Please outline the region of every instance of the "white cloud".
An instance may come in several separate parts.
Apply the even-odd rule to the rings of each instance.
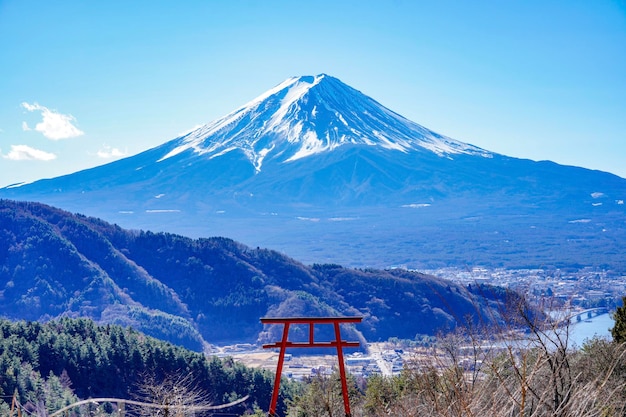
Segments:
[[[113,148],[107,145],[104,145],[97,153],[96,155],[101,158],[107,159],[110,158],[122,157],[128,154],[126,151],[121,151],[121,150],[117,148]]]
[[[22,127],[23,131],[28,131],[32,130],[25,121],[23,122],[22,123]]]
[[[55,154],[36,149],[26,145],[11,145],[11,151],[7,154],[2,156],[3,158],[16,161],[23,160],[30,160],[49,161],[57,158]]]
[[[35,130],[42,133],[47,138],[53,140],[57,140],[75,137],[83,135],[85,133],[72,124],[77,120],[71,115],[65,115],[49,109],[36,103],[32,104],[24,102],[20,105],[29,112],[40,111],[42,116],[42,121],[35,126]],[[22,124],[23,130],[31,130],[25,122]]]
[[[32,112],[33,111],[38,110],[42,107],[35,103],[32,105],[28,103],[24,102],[23,101],[22,105],[25,109]]]

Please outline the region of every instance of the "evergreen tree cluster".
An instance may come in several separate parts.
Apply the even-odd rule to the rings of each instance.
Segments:
[[[208,358],[202,354],[149,337],[132,329],[114,325],[98,326],[92,320],[63,318],[45,323],[20,321],[16,322],[0,319],[0,414],[8,409],[12,393],[17,392],[19,402],[34,409],[39,404],[45,404],[49,411],[57,410],[80,399],[107,397],[132,399],[148,374],[152,380],[162,380],[175,375],[191,376],[194,386],[206,393],[213,404],[222,404],[249,395],[249,400],[228,411],[242,414],[253,407],[268,408],[273,386],[273,376],[269,372],[250,369],[229,359]],[[289,399],[291,386],[288,382],[284,387],[282,398]],[[285,409],[282,400],[280,409]]]
[[[622,306],[617,307],[616,311],[613,315],[614,321],[615,319],[615,324],[611,331],[612,336],[615,342],[620,343],[626,342],[626,297],[622,297]]]

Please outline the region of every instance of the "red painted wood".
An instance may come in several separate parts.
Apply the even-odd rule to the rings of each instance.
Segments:
[[[290,323],[286,322],[284,325],[283,332],[280,349],[279,357],[278,361],[273,392],[269,412],[269,416],[273,417],[275,416],[276,408],[278,397],[283,364],[287,342]]]
[[[337,343],[336,342],[339,367],[340,375],[342,387],[342,392],[344,404],[345,413],[346,417],[350,417],[351,413],[349,403],[349,399],[348,395],[346,375],[344,365],[344,359],[343,357],[342,344],[338,342],[341,340],[339,323],[334,321],[335,336]]]
[[[340,329],[340,323],[358,323],[362,321],[362,317],[280,317],[276,318],[261,318],[262,324],[284,324],[281,341],[263,345],[263,348],[280,348],[273,393],[268,416],[271,417],[276,417],[276,408],[278,397],[285,353],[286,348],[330,348],[335,347],[337,351],[344,404],[345,413],[346,417],[351,417],[343,353],[343,347],[360,347],[359,342],[350,342],[341,340]],[[291,324],[309,324],[309,342],[288,342],[288,336],[289,328]],[[316,342],[314,339],[314,324],[331,324],[334,326],[335,340],[328,342]]]
[[[332,342],[317,342],[313,343],[303,342],[287,342],[286,346],[290,348],[313,348],[317,347],[324,348],[330,348],[338,346],[347,347],[359,347],[361,343],[357,342],[351,342],[343,341],[339,344],[334,341]],[[283,344],[280,342],[274,342],[276,343],[262,345],[263,349],[274,348],[280,348]]]
[[[261,323],[265,324],[269,324],[284,323],[289,322],[293,324],[305,324],[309,323],[324,324],[324,323],[331,324],[335,322],[344,323],[360,323],[364,317],[356,316],[351,316],[349,317],[269,317],[261,318]]]

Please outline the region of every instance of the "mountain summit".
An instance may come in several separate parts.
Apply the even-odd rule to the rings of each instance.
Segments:
[[[403,117],[334,77],[323,75],[290,78],[231,113],[185,135],[131,157],[69,175],[0,190],[0,198],[33,200],[115,222],[127,228],[174,232],[194,237],[227,236],[249,245],[276,249],[304,262],[383,267],[399,264],[417,268],[462,265],[525,267],[578,265],[618,268],[626,273],[623,257],[613,248],[626,245],[626,179],[604,172],[510,157],[492,152],[443,136]]]
[[[261,171],[264,159],[276,159],[282,162],[288,162],[335,149],[347,144],[374,146],[403,152],[425,150],[441,155],[463,153],[490,156],[489,152],[438,134],[391,111],[374,100],[331,76],[321,74],[316,76],[292,77],[229,114],[197,129],[174,141],[172,150],[159,160],[164,160],[187,150],[212,158],[237,150],[242,151],[254,166],[256,171]]]

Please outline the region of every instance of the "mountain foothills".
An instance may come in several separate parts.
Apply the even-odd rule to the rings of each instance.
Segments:
[[[346,337],[374,341],[396,337],[412,339],[418,334],[431,334],[454,329],[472,316],[475,323],[489,324],[500,319],[513,295],[493,288],[477,286],[466,288],[432,276],[400,270],[348,269],[331,264],[308,267],[274,251],[249,247],[226,238],[193,239],[173,234],[126,230],[98,219],[72,214],[43,204],[0,200],[0,315],[11,319],[46,320],[58,317],[87,317],[101,323],[131,326],[147,334],[200,351],[209,343],[242,342],[267,342],[279,340],[281,329],[274,325],[264,329],[259,320],[263,316],[364,316],[363,323],[346,330]]]
[[[140,154],[66,176],[24,184],[16,184],[0,189],[0,197],[41,202],[114,222],[128,228],[172,232],[194,237],[225,236],[249,244],[278,250],[306,263],[336,263],[348,266],[388,267],[398,265],[420,268],[473,265],[498,267],[589,266],[626,271],[626,264],[618,249],[626,241],[626,179],[611,174],[542,161],[538,162],[504,156],[443,136],[407,119],[333,77],[323,74],[290,78],[222,118]]]

